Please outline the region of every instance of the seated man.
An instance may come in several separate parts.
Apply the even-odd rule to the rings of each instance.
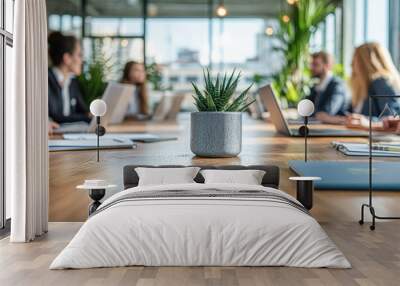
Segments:
[[[310,95],[307,97],[315,104],[315,117],[319,120],[326,123],[341,123],[336,121],[332,122],[329,120],[330,116],[341,115],[345,115],[347,111],[349,103],[346,88],[342,80],[332,75],[333,60],[332,56],[323,51],[312,54],[310,69],[313,77],[318,79],[320,81],[313,87],[312,87]]]
[[[53,135],[54,130],[60,127],[59,124],[58,124],[55,122],[50,118],[49,117],[48,126],[48,133],[49,135]]]
[[[49,116],[57,124],[81,121],[90,122],[90,118],[88,108],[84,102],[78,81],[76,77],[81,74],[82,59],[80,42],[73,36],[65,36],[58,32],[54,32],[49,35],[49,55],[52,65],[48,71],[48,102]]]

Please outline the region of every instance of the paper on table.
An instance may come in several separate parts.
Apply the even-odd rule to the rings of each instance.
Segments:
[[[158,135],[149,133],[109,133],[102,136],[102,138],[107,139],[118,139],[135,141],[144,142],[153,142],[169,140],[174,140],[177,138],[175,137],[162,137]],[[69,140],[91,140],[96,138],[96,134],[94,134],[70,133],[72,134],[65,134],[64,133],[63,138]]]
[[[97,139],[88,139],[86,140],[49,140],[48,142],[48,146],[51,147],[97,147]],[[99,146],[102,147],[132,147],[133,145],[132,141],[131,140],[121,139],[113,139],[101,138],[99,142]]]
[[[346,155],[351,156],[368,156],[369,154],[369,145],[364,143],[355,143],[339,142],[335,142],[335,141],[331,143],[334,148]],[[373,150],[372,153],[373,156],[388,157],[400,157],[400,152],[394,152],[378,150]]]

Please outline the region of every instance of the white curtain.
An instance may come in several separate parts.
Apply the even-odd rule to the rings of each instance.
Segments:
[[[19,0],[15,3],[14,34],[14,65],[13,79],[14,95],[9,99],[6,117],[7,122],[6,133],[6,144],[7,155],[6,159],[8,170],[6,180],[9,180],[7,186],[11,187],[11,233],[10,242],[26,242],[30,241],[46,232],[48,228],[48,156],[47,139],[48,107],[47,90],[48,86],[47,73],[47,43],[46,0]]]

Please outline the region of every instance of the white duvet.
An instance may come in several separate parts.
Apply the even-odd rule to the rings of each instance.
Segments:
[[[202,190],[206,188],[215,188],[219,190],[260,190],[282,195],[295,201],[292,197],[278,190],[259,186],[223,184],[182,184],[133,188],[116,194],[105,201],[101,206],[104,210],[89,218],[68,245],[51,264],[50,269],[106,267],[126,266],[131,265],[160,266],[279,266],[349,268],[350,264],[317,222],[309,215],[290,205],[260,199],[232,198],[217,198],[153,199],[134,201],[123,201],[112,205],[115,200],[132,192],[175,190]]]

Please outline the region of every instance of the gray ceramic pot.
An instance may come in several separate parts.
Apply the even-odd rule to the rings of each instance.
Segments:
[[[203,157],[232,157],[236,156],[241,152],[242,136],[242,112],[195,112],[191,114],[191,151],[198,156]]]

